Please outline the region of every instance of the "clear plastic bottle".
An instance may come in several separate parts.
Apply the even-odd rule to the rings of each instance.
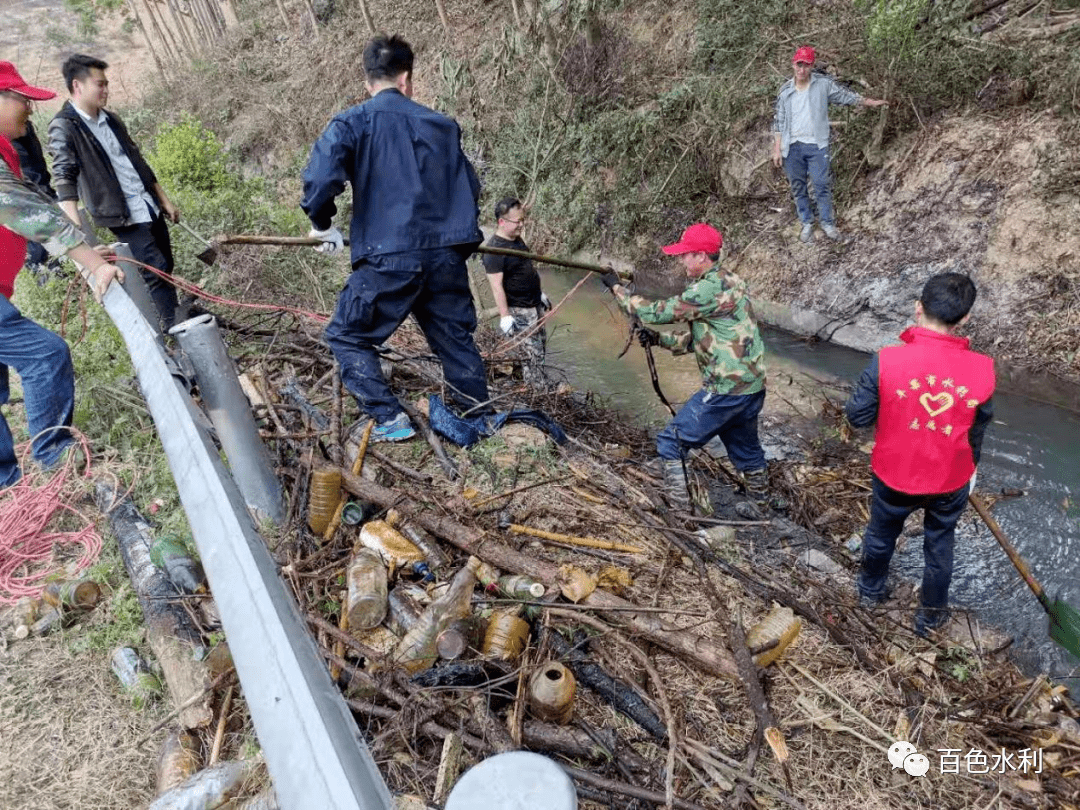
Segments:
[[[424,553],[429,564],[436,570],[450,564],[450,558],[440,545],[437,539],[411,519],[403,516],[395,509],[391,508],[387,511],[386,522],[397,529],[417,546]]]
[[[95,581],[85,579],[47,583],[41,597],[45,602],[55,607],[77,608],[90,608],[97,604],[101,596],[100,588]]]
[[[508,597],[526,600],[537,599],[544,596],[546,590],[543,584],[525,575],[509,575],[500,577],[497,582],[499,591]]]
[[[346,609],[349,630],[365,630],[375,627],[381,623],[387,614],[387,572],[378,554],[370,549],[362,548],[355,552],[348,566],[346,579],[347,585]]]
[[[481,562],[477,557],[470,557],[464,567],[456,573],[445,593],[429,605],[399,643],[392,657],[395,663],[411,674],[432,666],[437,658],[436,642],[439,634],[453,621],[471,614],[471,595],[476,583],[475,571]]]
[[[509,611],[496,611],[490,618],[483,642],[483,654],[491,658],[512,661],[519,657],[527,644],[530,628],[528,623],[520,617],[520,607]]]
[[[311,475],[308,509],[308,525],[314,534],[321,538],[327,529],[341,499],[341,486],[342,482],[340,470],[333,467],[325,467],[312,470]]]
[[[399,584],[388,593],[387,626],[396,634],[403,637],[419,618],[423,610],[420,603],[409,593],[408,589]]]
[[[378,553],[388,567],[411,569],[415,563],[425,562],[425,553],[410,540],[385,521],[376,520],[367,522],[360,531],[359,544]]]

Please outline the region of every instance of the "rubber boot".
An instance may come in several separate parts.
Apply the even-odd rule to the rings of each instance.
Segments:
[[[768,470],[764,467],[757,470],[746,471],[743,475],[748,497],[764,508],[768,504],[769,487]]]
[[[768,489],[769,489],[767,468],[762,468],[757,470],[747,471],[742,474],[748,500],[738,502],[735,506],[736,514],[745,519],[752,520],[760,520],[766,516],[768,508]]]
[[[662,459],[665,488],[665,494],[670,505],[673,509],[688,513],[692,512],[685,470],[681,459]]]

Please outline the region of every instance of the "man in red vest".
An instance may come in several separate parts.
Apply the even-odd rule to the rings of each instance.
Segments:
[[[915,618],[915,630],[922,637],[948,620],[948,591],[952,575],[955,526],[965,507],[979,461],[984,432],[993,415],[992,398],[996,382],[992,358],[970,351],[968,339],[955,334],[967,320],[977,292],[969,276],[944,272],[929,278],[915,307],[916,324],[899,335],[904,345],[883,348],[863,373],[845,409],[848,420],[856,428],[876,423],[875,444],[871,459],[873,491],[870,520],[865,533],[858,588],[863,605],[878,604],[886,599],[886,577],[897,539],[908,516],[916,509],[924,509],[924,568],[920,607]]]
[[[71,424],[74,405],[74,374],[69,350],[64,339],[23,316],[11,302],[15,279],[25,261],[27,240],[41,243],[51,255],[68,255],[83,267],[84,276],[92,285],[99,300],[114,278],[123,279],[122,272],[91,249],[57,204],[23,176],[12,140],[24,136],[34,100],[53,99],[54,92],[26,84],[10,62],[0,62],[0,406],[9,400],[8,367],[13,368],[21,377],[26,415],[35,460],[45,468],[57,463],[72,440],[66,427]],[[21,476],[11,432],[0,414],[0,489],[15,483]]]

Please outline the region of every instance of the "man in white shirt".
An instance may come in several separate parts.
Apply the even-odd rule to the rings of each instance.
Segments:
[[[816,56],[814,48],[803,45],[793,56],[793,77],[785,83],[778,94],[773,130],[772,160],[775,166],[783,167],[789,180],[801,225],[800,239],[804,242],[813,241],[813,215],[807,189],[807,179],[813,186],[822,230],[830,240],[839,240],[841,235],[834,222],[828,108],[830,104],[853,105],[876,107],[888,104],[883,100],[866,98],[842,86],[826,74],[812,72]]]
[[[97,226],[109,228],[119,240],[129,245],[136,260],[168,274],[172,273],[174,262],[166,219],[179,223],[180,212],[168,197],[119,118],[105,109],[108,99],[108,81],[105,75],[106,62],[77,53],[65,61],[62,70],[71,98],[49,124],[49,148],[53,156],[53,173],[60,206],[73,222],[78,223],[78,203],[80,198]],[[149,270],[140,268],[165,330],[174,324],[178,298],[172,283]]]

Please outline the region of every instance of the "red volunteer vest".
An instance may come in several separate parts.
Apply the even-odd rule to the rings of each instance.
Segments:
[[[978,406],[990,399],[995,389],[994,364],[990,357],[970,351],[968,339],[945,335],[920,327],[910,327],[899,336],[905,345],[884,348],[879,354],[879,407],[875,440],[871,463],[874,473],[890,488],[909,494],[935,494],[956,491],[971,478],[975,467],[968,436]]]
[[[13,295],[15,278],[25,262],[26,252],[26,239],[5,227],[0,226],[0,294],[10,300]],[[22,173],[17,154],[13,146],[5,136],[0,135],[0,155],[17,177],[22,178]]]

